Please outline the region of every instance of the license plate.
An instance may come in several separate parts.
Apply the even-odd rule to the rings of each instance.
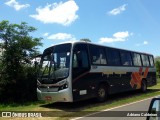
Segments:
[[[52,100],[52,97],[50,96],[45,96],[45,100],[49,100],[48,101]]]

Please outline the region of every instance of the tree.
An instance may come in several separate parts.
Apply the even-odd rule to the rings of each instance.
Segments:
[[[91,40],[87,38],[82,38],[84,39],[80,39],[80,41],[91,42]]]
[[[158,57],[155,57],[154,62],[155,60],[156,70],[158,75],[160,78],[160,56],[156,56]]]
[[[9,79],[16,79],[18,76],[19,70],[22,64],[29,63],[29,60],[33,54],[34,55],[37,51],[37,47],[35,46],[39,46],[43,44],[41,43],[40,42],[41,38],[33,38],[33,37],[29,35],[29,33],[34,31],[37,30],[33,27],[27,25],[27,23],[23,22],[20,25],[16,24],[11,24],[7,21],[3,21],[1,22],[0,23],[0,39],[4,41],[4,42],[2,45],[2,49],[4,49],[4,51],[2,61],[3,64],[5,69],[4,71],[7,73],[9,73],[8,75]]]
[[[26,69],[25,64],[30,62],[30,58],[37,53],[38,53],[38,46],[42,46],[42,43],[40,42],[42,38],[35,38],[30,35],[30,33],[36,31],[36,28],[27,25],[27,23],[23,22],[20,23],[22,24],[12,24],[8,22],[10,21],[1,21],[0,24],[0,40],[2,40],[1,44],[0,45],[3,50],[4,50],[3,53],[2,59],[1,61],[2,71],[4,74],[0,79],[0,86],[1,90],[3,85],[4,90],[5,88],[4,87],[10,84],[18,84],[19,81],[23,81],[23,79],[27,79],[25,77],[27,74]]]
[[[158,73],[159,76],[160,74],[160,61],[156,61],[156,69]]]
[[[154,61],[157,62],[155,61],[160,61],[160,56],[156,56],[158,57],[155,57]]]

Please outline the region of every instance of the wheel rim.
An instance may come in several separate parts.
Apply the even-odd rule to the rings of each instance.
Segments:
[[[105,96],[105,89],[101,88],[100,88],[98,92],[99,96],[99,97],[104,98]]]

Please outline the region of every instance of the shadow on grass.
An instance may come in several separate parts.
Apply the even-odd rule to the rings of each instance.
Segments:
[[[9,106],[10,107],[15,107],[24,106],[35,105],[44,104],[47,102],[43,101],[37,101],[39,100],[35,101],[31,101],[19,103],[11,102],[0,103],[0,106],[3,107]]]
[[[145,95],[158,92],[159,90],[160,92],[160,89],[148,89],[146,93],[142,93],[142,92],[138,90],[136,91],[132,91],[121,93],[110,95],[109,96],[107,101],[102,103],[98,103],[95,99],[90,99],[76,102],[70,103],[60,102],[52,103],[39,106],[41,107],[53,109],[51,108],[56,109],[57,109],[65,111],[81,111],[89,108],[101,106],[113,103],[114,102],[129,98],[133,98],[139,96]]]

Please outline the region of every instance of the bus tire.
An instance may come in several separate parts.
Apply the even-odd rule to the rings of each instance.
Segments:
[[[146,80],[142,80],[141,86],[141,90],[142,92],[146,92],[147,91],[147,87]]]
[[[104,102],[107,98],[107,90],[105,86],[104,85],[100,85],[97,90],[97,101],[100,102]]]

